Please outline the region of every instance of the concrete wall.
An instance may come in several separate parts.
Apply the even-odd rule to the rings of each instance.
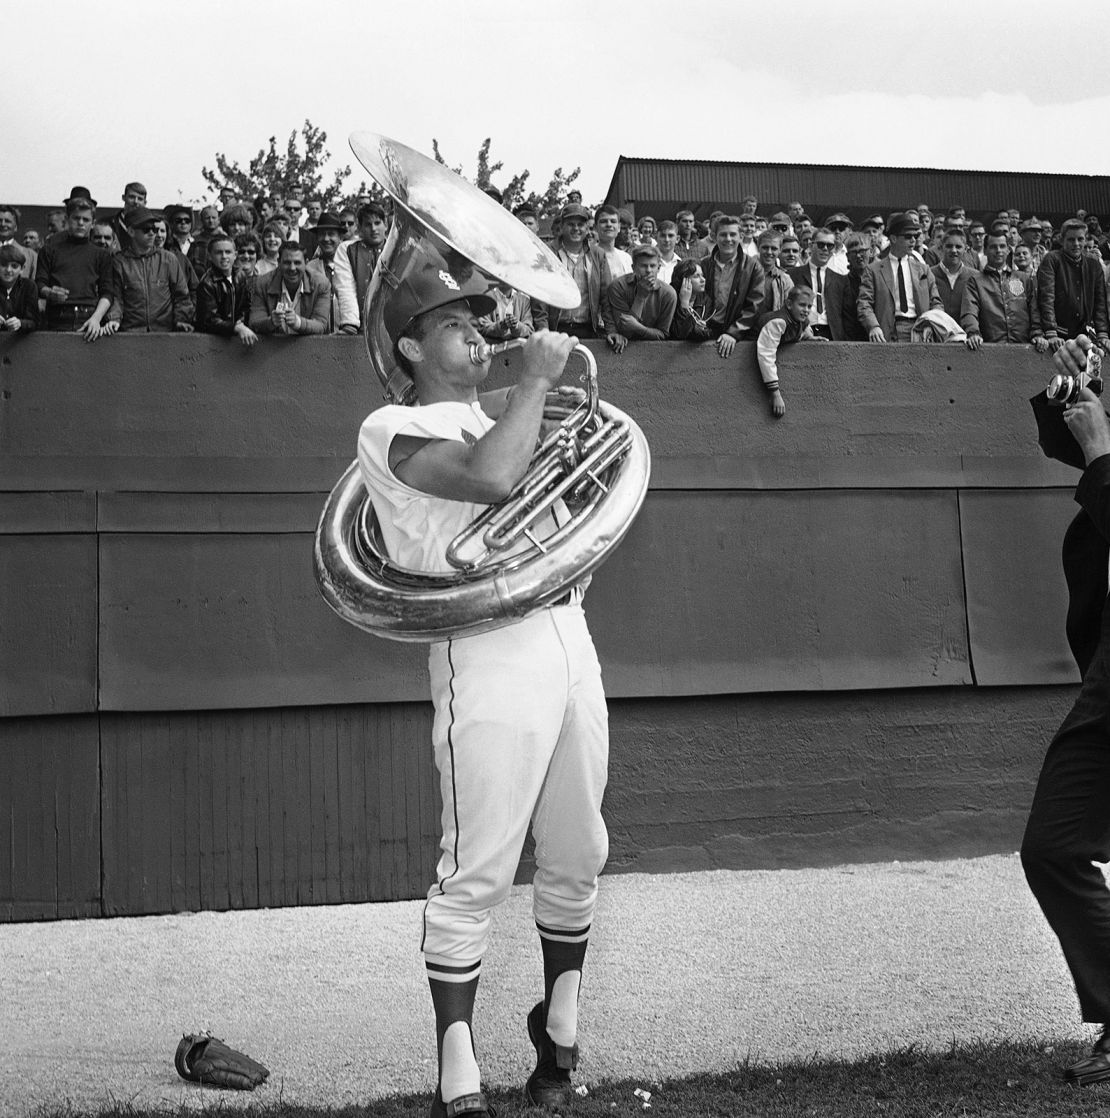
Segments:
[[[1040,455],[1027,399],[1047,381],[1051,363],[1025,348],[885,347],[808,343],[783,353],[784,421],[769,417],[750,345],[726,362],[709,346],[635,344],[620,358],[598,351],[604,395],[638,419],[653,447],[653,489],[625,544],[595,578],[588,607],[612,702],[611,870],[800,864],[1014,849],[1044,743],[1069,703],[1077,676],[1063,641],[1064,590],[1057,557],[1076,473]],[[115,337],[89,347],[73,337],[0,339],[0,807],[0,919],[377,899],[420,895],[434,864],[437,801],[427,747],[430,720],[422,649],[372,639],[337,621],[316,593],[311,572],[311,536],[324,496],[353,455],[357,424],[379,401],[359,339],[299,339],[244,348],[204,337]],[[511,357],[500,359],[491,382],[512,380]]]

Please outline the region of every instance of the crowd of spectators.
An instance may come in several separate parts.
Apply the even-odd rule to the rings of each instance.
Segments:
[[[503,285],[494,292],[498,308],[478,325],[493,340],[524,336],[545,326],[603,340],[618,354],[632,341],[681,340],[710,343],[726,358],[739,340],[753,340],[775,414],[783,413],[775,360],[779,346],[808,338],[879,343],[959,339],[975,350],[985,343],[1031,343],[1043,352],[1084,331],[1110,346],[1107,298],[1110,246],[1096,216],[1080,211],[1059,227],[1008,208],[982,221],[970,219],[959,205],[936,215],[924,204],[888,215],[872,214],[856,226],[844,212],[830,213],[818,225],[798,202],[764,217],[754,196],[745,196],[734,213],[716,212],[703,224],[687,209],[659,222],[605,205],[590,210],[573,191],[545,237],[578,286],[581,303],[571,310],[548,307]],[[0,329],[78,331],[89,341],[119,332],[209,332],[254,345],[261,335],[358,333],[365,294],[389,229],[390,213],[369,195],[338,213],[325,211],[322,200],[293,193],[242,200],[225,191],[220,206],[148,208],[146,187],[135,181],[123,188],[122,209],[108,220],[97,220],[97,204],[86,187],[74,187],[43,233],[20,229],[20,213],[0,204]],[[541,226],[535,211],[519,205],[513,215],[539,235]]]

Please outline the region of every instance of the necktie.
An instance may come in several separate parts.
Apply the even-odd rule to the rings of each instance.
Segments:
[[[908,314],[908,300],[903,268],[903,264],[902,260],[898,260],[896,265],[898,277],[899,299],[899,309],[904,314]]]
[[[823,269],[819,268],[815,268],[816,274],[816,312],[819,316],[824,313],[823,300],[823,288],[822,275]]]

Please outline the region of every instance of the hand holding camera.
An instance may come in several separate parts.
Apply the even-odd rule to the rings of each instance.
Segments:
[[[1101,364],[1103,352],[1099,347],[1093,344],[1088,336],[1082,334],[1076,339],[1067,341],[1055,351],[1054,360],[1059,372],[1053,376],[1046,388],[1046,396],[1050,403],[1067,408],[1076,404],[1085,388],[1096,398],[1102,394]]]
[[[1110,423],[1100,398],[1102,390],[1101,367],[1102,351],[1085,334],[1070,340],[1055,352],[1054,361],[1060,371],[1052,379],[1045,391],[1050,402],[1065,408],[1063,418],[1069,431],[1079,446],[1088,465],[1097,458],[1110,453]]]

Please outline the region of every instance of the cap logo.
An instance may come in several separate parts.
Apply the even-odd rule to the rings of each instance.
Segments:
[[[460,291],[459,285],[455,278],[446,270],[439,270],[438,275],[444,286],[454,291]]]

